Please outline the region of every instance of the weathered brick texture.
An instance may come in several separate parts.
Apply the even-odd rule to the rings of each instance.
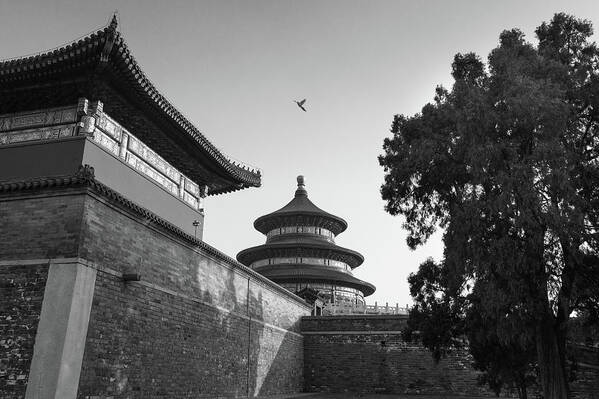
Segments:
[[[299,332],[300,317],[309,313],[309,307],[298,298],[230,259],[199,245],[149,219],[121,202],[90,189],[74,187],[31,190],[25,193],[16,192],[0,196],[0,260],[19,262],[29,259],[78,258],[98,271],[78,393],[79,398],[161,398],[242,397],[302,391],[303,383],[303,338]],[[0,369],[0,398],[24,397],[48,266],[2,267],[0,278],[2,283]],[[140,272],[142,281],[123,283],[122,272]]]
[[[466,349],[455,350],[437,364],[432,359],[430,352],[419,344],[402,341],[400,331],[406,324],[407,316],[372,315],[347,315],[328,317],[303,317],[300,328],[304,336],[304,367],[305,389],[310,392],[328,391],[333,392],[355,391],[368,392],[416,393],[427,394],[493,396],[487,389],[476,384],[478,372],[471,368],[472,360]],[[577,361],[576,366],[571,368],[570,391],[574,399],[599,399],[599,362],[596,362],[598,352],[595,348],[569,347],[571,358]],[[541,397],[534,387],[529,387],[529,397]],[[516,393],[503,391],[504,395],[517,397]]]
[[[571,343],[568,347],[568,358],[572,361],[570,364],[570,376],[573,380],[570,385],[571,394],[573,398],[599,399],[599,348],[592,346]],[[594,342],[598,338],[595,337]]]
[[[48,272],[48,264],[39,265],[0,265],[0,399],[10,399],[24,398],[33,352],[34,345]]]
[[[209,254],[187,242],[148,226],[139,218],[90,195],[85,204],[80,256],[95,263],[99,268],[80,382],[78,398],[188,398],[241,397],[301,391],[303,384],[303,339],[299,332],[299,318],[309,312],[308,307],[282,290],[245,269]],[[118,273],[132,270],[141,274],[142,281],[125,283],[119,278]]]
[[[4,260],[15,259],[36,259],[77,256],[83,210],[84,196],[49,196],[47,194],[42,197],[0,198],[0,259]]]
[[[301,332],[327,332],[342,331],[346,332],[359,331],[369,332],[376,331],[396,332],[400,331],[406,326],[407,320],[406,316],[355,315],[354,315],[342,315],[338,316],[316,317],[303,317],[301,323]]]
[[[305,334],[304,341],[304,374],[306,391],[313,392],[323,391],[338,392],[348,391],[425,394],[490,395],[484,388],[477,386],[476,381],[477,374],[470,366],[471,361],[466,351],[457,349],[445,359],[436,364],[427,350],[418,344],[403,341],[399,332],[405,324],[406,320],[405,316],[381,316],[355,315],[351,316],[319,317],[305,317],[302,321],[302,330]]]
[[[122,204],[85,189],[60,189],[0,197],[0,349],[0,398],[24,398],[48,271],[47,263],[34,264],[25,260],[77,257],[98,270],[78,396],[90,399],[240,397],[301,391],[303,384],[308,391],[354,391],[453,394],[483,394],[488,392],[475,384],[476,373],[470,367],[470,359],[465,351],[456,351],[438,364],[433,363],[429,352],[420,346],[402,341],[399,333],[406,321],[404,317],[362,315],[334,317],[304,317],[300,330],[299,319],[310,310],[295,298],[249,270],[154,224]],[[599,369],[595,363],[596,349],[575,352],[579,364],[575,372],[577,379],[571,386],[573,397],[595,399],[599,390]],[[141,274],[142,281],[124,283],[120,274],[133,271]]]
[[[575,380],[569,384],[572,398],[579,399],[599,399],[599,367],[586,365],[578,365],[571,375]]]

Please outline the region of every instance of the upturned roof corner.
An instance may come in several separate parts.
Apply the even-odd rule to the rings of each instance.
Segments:
[[[215,195],[261,185],[261,172],[257,169],[245,166],[225,155],[161,93],[145,74],[131,53],[119,29],[119,19],[116,11],[106,26],[68,44],[37,54],[0,61],[0,114],[68,105],[77,102],[78,98],[85,97],[93,101],[100,100],[105,104],[105,110],[127,128],[136,133],[151,147],[197,183],[208,187],[208,195]]]

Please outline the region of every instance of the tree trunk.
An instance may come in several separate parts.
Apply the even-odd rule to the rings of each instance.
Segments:
[[[543,259],[545,249],[544,242],[545,230],[532,230],[528,241],[529,245],[526,251],[531,262],[535,267],[531,268],[532,273],[529,277],[534,286],[536,303],[534,308],[537,318],[535,331],[537,358],[541,385],[544,399],[568,399],[568,381],[566,377],[565,358],[565,344],[565,336],[558,335],[560,323],[554,315],[548,297],[548,277]],[[564,339],[564,345],[560,345],[560,339]]]
[[[567,381],[565,373],[565,366],[562,359],[564,358],[559,349],[558,338],[551,319],[552,315],[546,315],[537,328],[536,341],[536,346],[541,383],[544,399],[567,399],[568,395],[568,390]]]
[[[520,382],[518,389],[518,393],[519,399],[527,399],[527,387],[525,382]]]

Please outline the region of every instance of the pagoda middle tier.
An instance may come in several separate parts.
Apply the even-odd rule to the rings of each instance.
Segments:
[[[335,237],[347,228],[347,222],[341,218],[321,210],[308,199],[303,176],[298,176],[297,180],[298,186],[293,199],[281,209],[258,218],[253,226],[267,237],[265,244],[243,250],[237,256],[237,260],[292,292],[297,292],[307,287],[317,290],[325,301],[336,304],[348,303],[364,304],[364,297],[376,291],[374,286],[353,276],[352,270],[362,264],[364,259],[361,253],[335,245]]]

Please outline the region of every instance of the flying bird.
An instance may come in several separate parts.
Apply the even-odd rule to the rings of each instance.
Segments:
[[[305,108],[303,106],[306,101],[306,99],[302,99],[304,100],[298,101],[294,100],[295,103],[305,112],[307,112]]]

